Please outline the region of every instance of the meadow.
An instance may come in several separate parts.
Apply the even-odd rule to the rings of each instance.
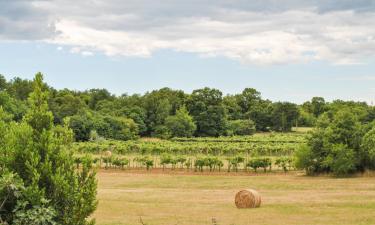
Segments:
[[[211,175],[205,172],[203,175],[181,174],[177,172],[165,174],[144,171],[132,172],[117,170],[102,170],[98,175],[99,184],[98,193],[99,204],[94,216],[98,225],[132,225],[136,224],[161,225],[177,224],[181,225],[202,224],[240,225],[257,224],[348,224],[375,224],[375,177],[336,178],[328,177],[309,177],[293,172],[287,174],[237,175]],[[234,196],[236,192],[245,188],[254,188],[262,194],[262,207],[255,209],[237,209],[234,204]]]
[[[252,136],[208,138],[177,138],[166,140],[145,138],[135,141],[103,141],[76,143],[75,148],[80,157],[88,153],[97,158],[102,164],[98,167],[98,192],[99,206],[93,216],[99,225],[145,224],[150,225],[189,224],[214,224],[231,225],[262,224],[375,224],[375,184],[374,175],[369,174],[347,178],[337,178],[327,175],[312,177],[292,167],[284,171],[280,166],[275,164],[279,158],[291,157],[300,144],[305,142],[306,130],[298,130],[291,133],[258,133]],[[262,207],[255,209],[237,209],[234,203],[234,196],[239,190],[249,188],[258,190],[262,197]],[[215,157],[224,163],[221,171],[204,166],[202,171],[193,165],[202,157]],[[250,160],[269,158],[272,162],[272,169],[255,171],[245,166]],[[165,153],[176,159],[182,157],[193,160],[191,169],[177,162],[175,166],[171,164],[161,165]],[[111,158],[128,159],[128,165],[123,168],[102,162],[107,158],[102,154],[109,149],[113,154]],[[228,173],[227,167],[234,157],[244,157],[244,162],[238,164],[238,171],[232,170]],[[148,157],[154,163],[149,169],[137,160],[143,157]]]

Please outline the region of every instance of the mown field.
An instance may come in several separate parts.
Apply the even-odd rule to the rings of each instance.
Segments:
[[[219,224],[226,225],[233,224],[237,225],[258,224],[338,224],[342,225],[347,224],[366,225],[375,224],[375,177],[347,178],[343,179],[327,177],[308,177],[293,173],[243,176],[213,175],[197,175],[157,174],[152,172],[132,173],[116,170],[99,171],[99,188],[98,192],[99,206],[94,216],[99,225],[145,224],[152,225],[187,224]],[[234,196],[237,191],[245,188],[255,188],[261,193],[263,202],[261,208],[255,209],[237,209],[234,204]]]
[[[252,136],[207,138],[177,138],[169,140],[163,140],[148,138],[126,142],[106,140],[74,144],[76,156],[81,157],[88,153],[97,160],[99,187],[98,191],[99,205],[94,217],[99,225],[145,224],[149,225],[196,224],[236,225],[259,224],[375,224],[375,177],[370,175],[351,178],[315,177],[304,176],[302,171],[296,170],[291,163],[285,171],[281,164],[277,164],[279,159],[291,158],[298,147],[305,142],[306,129],[302,129],[291,133],[260,133]],[[253,188],[261,193],[263,204],[259,209],[237,209],[234,204],[234,196],[240,189]],[[252,162],[259,162],[267,158],[271,164],[256,171],[250,166]],[[105,156],[106,151],[112,151],[112,157]],[[215,162],[222,162],[221,167],[216,167]],[[203,163],[202,169],[198,165],[201,159]],[[147,162],[153,163],[147,170]],[[171,157],[164,163],[166,156]],[[124,165],[117,164],[125,161]],[[236,161],[242,157],[243,161]]]

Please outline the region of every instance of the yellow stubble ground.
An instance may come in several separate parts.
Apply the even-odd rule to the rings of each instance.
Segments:
[[[99,186],[98,191],[99,206],[94,215],[98,225],[146,224],[151,225],[185,225],[218,224],[222,225],[267,224],[338,224],[342,225],[349,224],[375,224],[375,177],[338,178],[322,177],[309,177],[296,174],[287,175],[281,174],[240,176],[176,174],[135,173],[119,171],[103,171],[98,173]],[[237,209],[234,204],[234,196],[238,190],[249,188],[258,190],[262,196],[262,207],[255,209]]]

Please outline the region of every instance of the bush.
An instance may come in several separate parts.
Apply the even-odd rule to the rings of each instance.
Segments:
[[[250,167],[254,169],[254,170],[256,173],[258,168],[263,168],[264,172],[268,171],[267,170],[267,168],[271,168],[272,164],[272,160],[269,158],[254,158],[256,159],[251,159],[246,165],[246,167]]]
[[[83,141],[96,140],[100,139],[100,136],[106,138],[120,140],[133,140],[138,138],[138,125],[131,119],[126,118],[122,117],[104,116],[97,114],[92,114],[86,111],[86,113],[73,116],[69,118],[69,127],[73,130],[76,141]]]
[[[256,130],[255,125],[255,123],[251,120],[247,119],[249,120],[234,120],[228,121],[228,134],[231,135],[250,135],[254,134]]]
[[[331,119],[327,114],[323,114],[317,122],[317,127],[310,134],[307,139],[307,145],[300,148],[296,153],[296,167],[305,169],[308,174],[330,172],[334,173],[336,175],[341,176],[356,172],[361,171],[365,168],[370,168],[369,164],[370,158],[368,154],[368,150],[363,143],[361,146],[362,139],[367,143],[371,145],[370,139],[363,138],[364,132],[364,126],[360,124],[357,117],[348,110],[341,110],[332,115]]]
[[[375,125],[371,130],[366,133],[363,139],[362,144],[361,158],[360,159],[362,164],[371,169],[375,169]]]
[[[234,156],[236,157],[232,157],[227,159],[228,163],[228,171],[229,173],[232,167],[233,167],[236,172],[238,172],[238,170],[239,164],[243,163],[245,160],[245,158],[241,156]]]
[[[185,107],[181,107],[178,111],[177,109],[176,115],[167,117],[165,124],[171,133],[172,137],[191,137],[194,133],[196,129],[196,126],[192,118]]]
[[[11,123],[5,128],[7,135],[0,137],[0,152],[1,180],[11,177],[9,173],[14,174],[14,178],[9,180],[14,181],[17,185],[11,185],[11,193],[5,184],[0,186],[1,192],[11,194],[12,198],[6,197],[0,199],[6,200],[0,213],[4,223],[11,224],[29,222],[26,224],[54,224],[69,225],[74,224],[83,225],[92,223],[89,217],[95,209],[97,204],[96,197],[97,184],[94,171],[92,169],[92,160],[85,157],[82,161],[82,168],[77,171],[71,149],[73,137],[73,133],[65,126],[54,126],[52,113],[48,109],[48,92],[43,91],[43,78],[41,74],[37,74],[33,82],[34,89],[28,100],[30,107],[21,123]],[[9,212],[10,216],[3,216],[5,212]],[[2,171],[9,171],[8,175]]]
[[[355,156],[354,151],[347,146],[342,144],[338,144],[333,146],[332,151],[330,154],[326,159],[324,163],[329,167],[330,167],[333,173],[338,176],[343,176],[352,173],[356,171],[356,166],[357,164]]]
[[[305,169],[305,170],[308,175],[312,175],[314,173],[319,171],[319,167],[311,149],[306,145],[301,145],[299,148],[295,153],[295,165],[297,169]]]
[[[293,159],[290,157],[280,157],[282,158],[278,158],[275,162],[275,166],[276,165],[282,168],[284,172],[286,172],[292,168],[293,164]]]
[[[154,132],[153,131],[152,136],[157,137],[163,139],[169,139],[171,136],[172,135],[170,130],[169,130],[167,126],[162,125],[158,125],[157,127],[156,125]]]

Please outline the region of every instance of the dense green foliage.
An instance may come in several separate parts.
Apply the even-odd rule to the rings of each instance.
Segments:
[[[356,114],[354,109],[342,108],[340,109],[326,112],[319,117],[316,128],[308,136],[306,145],[301,147],[296,153],[297,159],[297,166],[306,170],[308,174],[321,173],[328,173],[332,172],[337,175],[345,175],[356,172],[374,168],[374,160],[373,156],[374,148],[374,123],[361,122],[360,118],[360,114]]]
[[[172,116],[168,116],[165,123],[167,128],[170,130],[172,136],[177,137],[191,137],[194,133],[196,129],[196,126],[194,122],[192,117],[189,115],[187,110],[185,107],[181,107],[180,109],[176,111],[176,115]]]
[[[48,111],[48,102],[49,94],[42,81],[41,73],[37,74],[33,83],[33,91],[28,99],[28,109],[20,122],[8,122],[3,119],[5,114],[0,106],[0,213],[0,223],[13,224],[52,224],[81,225],[94,223],[87,220],[96,207],[96,183],[95,174],[92,170],[91,160],[87,158],[83,161],[81,169],[76,170],[71,149],[73,138],[73,132],[65,125],[54,125],[52,112]]]
[[[362,106],[358,112],[363,120],[369,120],[375,116],[373,108],[362,103],[348,102],[341,102],[327,103],[321,98],[316,98],[299,106],[295,104],[286,102],[273,102],[263,99],[258,91],[249,87],[239,94],[223,96],[222,92],[216,89],[206,88],[195,90],[190,94],[168,88],[164,88],[141,94],[115,96],[105,89],[92,89],[85,91],[57,90],[44,83],[42,89],[49,92],[48,106],[54,117],[54,125],[64,125],[64,119],[70,118],[69,126],[73,129],[75,140],[80,141],[86,141],[90,139],[90,133],[95,132],[101,137],[110,139],[129,140],[135,139],[140,136],[150,136],[166,138],[175,137],[186,137],[195,136],[212,137],[238,135],[246,135],[254,133],[254,126],[256,131],[290,131],[292,126],[298,125],[303,126],[313,126],[318,116],[332,108],[338,108],[342,105]],[[28,108],[27,97],[32,91],[32,81],[16,78],[8,81],[0,74],[0,104],[13,121],[21,121]]]
[[[256,130],[255,123],[251,120],[247,119],[249,120],[232,120],[228,122],[228,126],[227,133],[231,135],[250,135],[254,134]]]
[[[246,88],[239,94],[223,96],[222,92],[216,89],[206,88],[195,90],[190,94],[168,88],[164,88],[141,95],[140,94],[115,96],[105,89],[92,89],[85,91],[57,90],[43,83],[43,90],[47,90],[50,94],[48,101],[49,107],[53,114],[55,125],[62,125],[65,118],[70,118],[70,125],[74,132],[75,140],[80,141],[86,141],[90,139],[90,134],[94,131],[101,137],[110,139],[127,140],[135,139],[139,136],[150,136],[166,138],[175,137],[188,137],[192,136],[205,137],[211,137],[252,134],[254,130],[259,131],[276,131],[289,132],[293,126],[314,126],[321,115],[326,114],[331,114],[343,108],[350,108],[362,124],[370,122],[375,118],[375,109],[363,102],[344,101],[338,100],[329,103],[320,97],[314,97],[312,100],[299,105],[288,102],[273,102],[262,98],[260,92],[252,88]],[[20,121],[26,113],[28,105],[26,100],[32,89],[32,81],[16,78],[8,81],[0,74],[0,104],[13,121]]]

